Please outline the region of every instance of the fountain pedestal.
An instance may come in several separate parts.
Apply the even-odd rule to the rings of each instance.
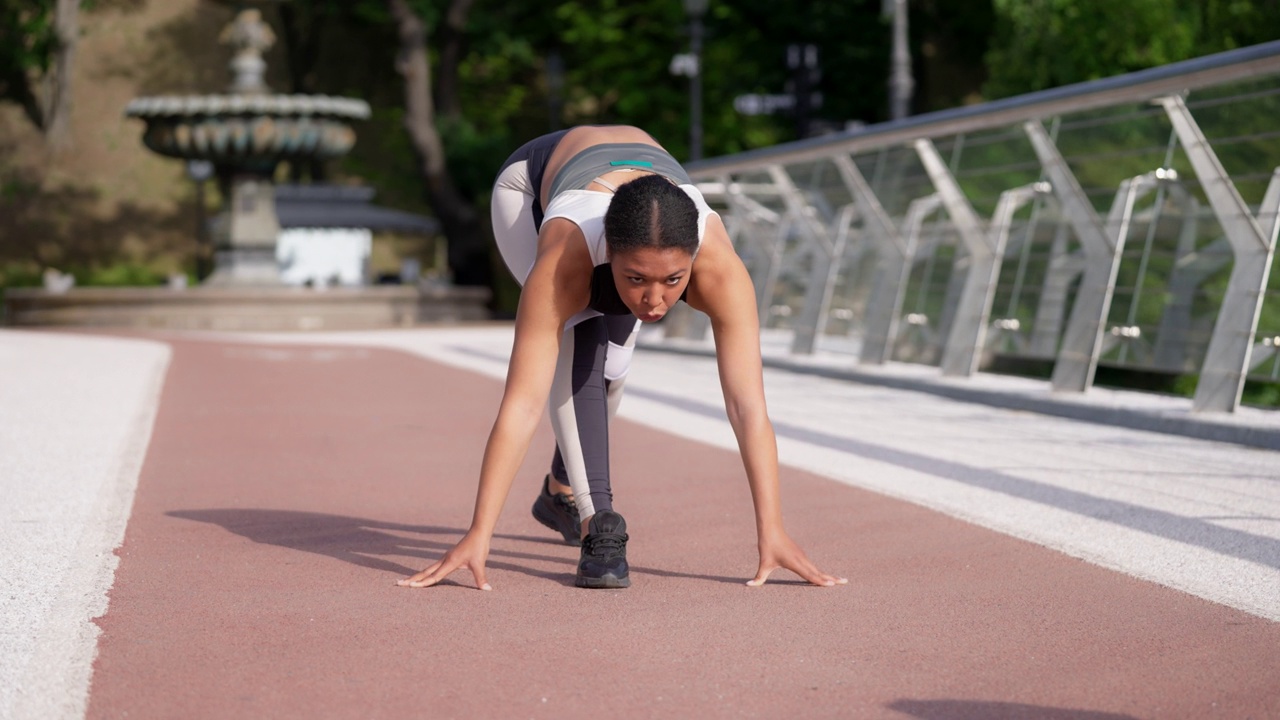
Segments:
[[[280,229],[275,210],[274,184],[266,179],[244,175],[231,179],[223,193],[230,199],[230,212],[212,229],[215,248],[215,270],[204,283],[215,287],[236,286],[276,286],[282,284],[276,249]]]

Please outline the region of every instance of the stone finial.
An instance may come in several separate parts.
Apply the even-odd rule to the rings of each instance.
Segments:
[[[254,8],[244,8],[239,11],[235,19],[224,29],[219,38],[220,42],[235,47],[235,54],[230,64],[233,75],[232,92],[244,94],[257,94],[269,92],[264,80],[266,65],[261,54],[274,45],[276,38],[270,26],[263,21],[261,10]]]

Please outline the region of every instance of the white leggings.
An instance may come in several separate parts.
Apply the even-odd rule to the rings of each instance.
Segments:
[[[548,403],[557,446],[550,473],[559,481],[571,485],[581,518],[586,519],[598,511],[613,509],[609,467],[609,421],[617,411],[640,323],[634,316],[606,316],[588,308],[574,315],[566,324]],[[530,162],[538,163],[537,146],[532,143],[518,150],[500,173],[493,189],[491,208],[494,233],[500,253],[511,274],[523,287],[536,257],[540,209],[535,212],[536,191],[530,175],[541,178],[541,172],[530,173]]]

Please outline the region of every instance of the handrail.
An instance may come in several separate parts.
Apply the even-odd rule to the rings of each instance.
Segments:
[[[980,104],[950,109],[868,126],[857,129],[689,163],[685,167],[693,179],[713,179],[721,174],[757,170],[772,164],[787,164],[824,159],[835,153],[854,153],[924,138],[933,138],[1005,126],[1025,121],[1127,103],[1146,101],[1165,95],[1280,73],[1280,40],[1120,75],[1021,95]]]

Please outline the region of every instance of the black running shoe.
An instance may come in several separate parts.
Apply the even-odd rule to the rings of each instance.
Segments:
[[[575,501],[571,496],[549,492],[549,474],[544,480],[544,485],[532,508],[532,514],[538,521],[550,529],[561,533],[566,543],[575,546],[581,545],[581,522]]]
[[[591,517],[586,537],[583,543],[575,584],[584,588],[626,588],[630,585],[628,564],[626,558],[626,543],[628,539],[625,521],[621,515],[611,511],[601,511]]]

